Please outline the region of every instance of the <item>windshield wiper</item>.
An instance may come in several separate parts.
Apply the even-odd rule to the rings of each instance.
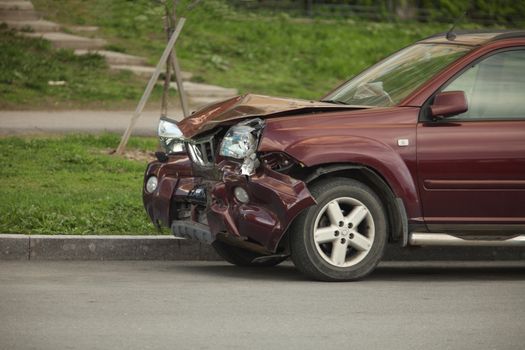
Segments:
[[[348,105],[347,103],[337,100],[322,100],[319,102],[324,102],[329,103],[343,105]]]

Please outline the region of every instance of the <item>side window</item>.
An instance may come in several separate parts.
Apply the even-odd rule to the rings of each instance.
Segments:
[[[464,91],[468,102],[468,112],[447,119],[467,120],[525,119],[525,110],[523,106],[525,102],[525,50],[515,50],[497,53],[479,62],[464,72],[442,91]]]

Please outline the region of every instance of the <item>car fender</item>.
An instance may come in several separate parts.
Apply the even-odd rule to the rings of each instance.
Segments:
[[[409,218],[420,218],[421,214],[416,183],[406,163],[400,155],[392,146],[364,136],[355,136],[340,134],[310,137],[287,144],[279,150],[289,155],[307,167],[316,167],[328,164],[357,164],[368,168],[380,175],[391,188],[395,195],[403,200]]]

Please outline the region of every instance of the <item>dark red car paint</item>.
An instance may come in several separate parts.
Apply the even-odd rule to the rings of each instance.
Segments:
[[[391,187],[395,195],[403,199],[409,218],[417,221],[422,219],[417,191],[416,176],[416,127],[419,109],[411,107],[393,107],[391,108],[377,108],[348,112],[339,112],[327,113],[313,117],[295,116],[268,119],[259,148],[261,152],[282,151],[310,167],[326,164],[349,163],[364,165],[382,176]],[[401,138],[409,140],[409,147],[398,148],[397,140]]]
[[[208,216],[208,222],[212,233],[216,234],[225,231],[236,237],[243,238],[248,238],[259,243],[271,251],[275,251],[280,240],[291,222],[299,212],[311,205],[315,204],[315,200],[311,196],[304,182],[292,178],[273,171],[265,167],[259,168],[256,174],[250,177],[249,182],[244,175],[239,175],[238,165],[227,164],[223,162],[218,166],[224,170],[223,181],[213,184],[211,191],[211,199],[210,212]],[[240,186],[247,190],[250,197],[250,203],[240,203],[232,195],[235,186]]]
[[[450,225],[485,223],[500,224],[523,223],[525,218],[525,118],[523,121],[461,122],[444,121],[432,123],[419,123],[417,131],[419,183],[421,198],[427,224],[441,224],[446,223]]]
[[[235,237],[244,239],[248,236],[253,240],[261,244],[270,251],[275,251],[282,236],[293,219],[298,213],[315,202],[303,182],[275,172],[265,168],[261,168],[247,182],[246,177],[238,174],[238,165],[224,161],[219,166],[223,172],[223,181],[208,181],[211,202],[208,220],[211,231],[215,234],[226,231]],[[146,171],[146,179],[154,175],[159,178],[158,190],[152,194],[143,191],[144,205],[149,216],[159,226],[169,227],[171,222],[175,219],[174,202],[183,202],[190,191],[196,186],[204,183],[202,178],[192,176],[190,161],[186,155],[170,156],[168,163],[162,163],[157,161],[150,163]],[[234,186],[241,186],[247,190],[251,198],[250,204],[239,203],[232,195]],[[250,235],[242,234],[249,231]]]
[[[341,108],[319,103],[265,99],[251,108],[246,96],[233,99],[206,108],[178,124],[187,136],[194,136],[219,124],[253,116],[265,116],[266,122],[258,152],[284,152],[306,168],[335,164],[357,164],[373,171],[389,185],[394,195],[402,200],[410,224],[428,224],[430,228],[455,229],[462,224],[525,224],[525,119],[517,121],[479,122],[419,121],[422,108],[443,84],[481,57],[500,49],[520,46],[525,47],[525,37],[491,41],[491,36],[458,36],[457,44],[473,46],[473,50],[449,66],[414,92],[395,107],[363,109],[345,106]],[[207,215],[213,234],[226,230],[230,235],[251,240],[273,252],[290,223],[301,210],[314,203],[304,182],[262,167],[248,180],[223,164],[223,180],[211,182],[212,204]],[[173,219],[173,203],[177,198],[182,200],[194,185],[202,182],[201,178],[193,177],[190,163],[185,155],[170,156],[167,163],[154,162],[149,165],[145,178],[154,175],[159,176],[159,190],[153,194],[144,193],[144,202],[148,213],[153,221],[167,227]],[[237,203],[232,194],[232,187],[236,184],[245,187],[254,200],[248,204]],[[444,42],[442,37],[428,38],[425,42]],[[397,144],[400,139],[406,140],[408,145],[401,147]]]
[[[143,188],[143,200],[146,211],[154,223],[159,226],[170,227],[171,222],[174,218],[172,212],[172,201],[175,197],[184,198],[197,182],[192,176],[191,163],[187,155],[172,155],[167,162],[163,163],[158,161],[151,162],[148,166],[145,173],[145,181],[152,176],[157,176],[158,180],[158,189],[153,193],[149,193]]]

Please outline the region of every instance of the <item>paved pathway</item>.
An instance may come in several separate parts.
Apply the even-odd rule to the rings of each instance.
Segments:
[[[32,134],[47,133],[74,133],[76,132],[89,133],[114,132],[119,133],[123,133],[128,124],[133,111],[96,111],[74,110],[72,111],[0,111],[0,135]],[[156,135],[159,116],[159,111],[145,111],[139,120],[134,131],[133,135],[149,136]],[[182,118],[182,111],[175,110],[169,115],[174,119],[178,120]]]
[[[431,350],[436,349],[521,349],[525,340],[523,322],[525,318],[525,271],[523,267],[479,266],[452,265],[441,262],[438,267],[422,267],[416,264],[384,264],[366,280],[350,283],[320,283],[306,280],[289,264],[267,269],[239,268],[224,263],[198,262],[0,262],[0,349],[127,349],[251,349],[255,350],[284,349],[314,350],[347,349]]]

